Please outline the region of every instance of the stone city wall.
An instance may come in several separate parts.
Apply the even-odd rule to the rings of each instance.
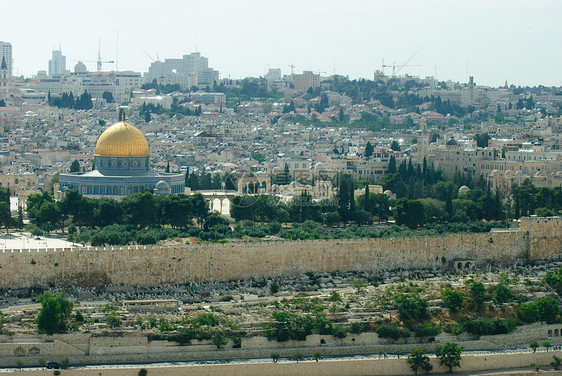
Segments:
[[[101,286],[111,284],[141,286],[278,277],[309,272],[382,271],[386,270],[455,267],[460,264],[463,268],[491,263],[506,265],[544,259],[558,255],[562,252],[561,247],[562,222],[560,218],[538,219],[531,218],[522,220],[521,230],[499,230],[488,233],[466,234],[451,234],[433,237],[390,238],[314,241],[238,243],[173,246],[147,246],[101,247],[35,250],[7,250],[0,253],[0,289],[60,286]]]

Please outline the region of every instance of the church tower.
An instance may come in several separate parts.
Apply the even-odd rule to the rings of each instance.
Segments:
[[[420,121],[420,128],[417,132],[418,146],[417,144],[418,151],[418,155],[417,157],[420,162],[420,164],[424,157],[428,158],[429,148],[429,140],[430,136],[427,127],[426,119],[422,117]]]
[[[4,57],[2,57],[2,61],[0,67],[0,99],[3,99],[7,97],[8,89],[8,70],[6,62]]]

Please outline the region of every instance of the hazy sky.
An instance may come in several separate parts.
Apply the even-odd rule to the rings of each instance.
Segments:
[[[359,77],[372,78],[374,70],[381,69],[381,63],[401,65],[415,55],[401,72],[422,77],[437,75],[437,79],[467,82],[467,75],[473,75],[477,84],[496,86],[504,84],[562,86],[562,0],[356,0],[241,0],[219,1],[207,0],[113,1],[23,0],[19,1],[3,1],[0,7],[0,40],[13,43],[14,74],[30,76],[47,69],[52,49],[60,44],[67,59],[67,69],[72,69],[78,60],[96,60],[100,38],[103,60],[116,60],[118,33],[119,69],[146,72],[152,59],[178,58],[196,49],[209,59],[209,65],[220,71],[221,77],[235,78],[264,75],[269,68],[281,68],[283,75],[291,72],[290,64],[294,64],[296,72],[308,70],[347,75],[352,79]],[[104,70],[116,69],[114,64],[105,64]],[[86,64],[91,71],[96,69],[94,62]]]

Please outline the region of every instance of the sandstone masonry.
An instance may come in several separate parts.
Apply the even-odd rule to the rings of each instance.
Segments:
[[[562,252],[562,218],[522,218],[520,230],[495,230],[489,233],[465,234],[451,234],[435,237],[390,238],[314,241],[237,243],[171,246],[139,246],[74,248],[30,250],[6,250],[0,253],[0,289],[61,286],[95,287],[110,284],[121,284],[139,286],[234,280],[288,276],[309,272],[363,271],[376,272],[388,270],[480,266],[488,264],[507,265],[517,263],[526,263],[560,256]]]

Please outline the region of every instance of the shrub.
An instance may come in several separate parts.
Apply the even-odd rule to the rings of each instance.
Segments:
[[[84,321],[84,317],[81,311],[79,310],[77,310],[75,314],[75,320],[76,322],[80,322],[80,323]]]
[[[364,328],[364,324],[359,322],[355,322],[351,324],[350,329],[351,333],[355,334],[359,334],[363,332]]]
[[[37,237],[43,235],[43,231],[39,228],[35,226],[33,227],[32,227],[31,231],[30,231],[33,236]]]
[[[477,318],[467,323],[467,331],[472,334],[474,334],[479,336],[483,335],[487,335],[506,334],[512,331],[516,328],[516,323],[514,319],[509,318],[504,321],[499,319],[494,321],[488,318]]]
[[[343,328],[344,327],[338,326],[333,330],[333,334],[332,334],[335,338],[342,339],[346,337],[347,335],[347,334]]]
[[[401,338],[407,338],[411,335],[410,331],[406,328],[400,328],[393,324],[383,324],[376,328],[376,333],[382,338],[389,338],[395,341]]]
[[[505,303],[510,301],[513,300],[513,295],[511,290],[507,284],[503,283],[500,283],[495,287],[494,292],[492,298],[495,303]]]
[[[463,292],[457,291],[448,288],[443,290],[441,294],[446,307],[453,313],[457,313],[462,307],[464,300],[465,296]]]
[[[107,324],[112,328],[117,328],[121,326],[122,324],[122,323],[121,319],[117,316],[115,312],[107,316]]]
[[[562,363],[562,358],[559,357],[555,355],[553,355],[553,360],[550,364],[554,369],[558,370],[560,366]]]
[[[272,358],[273,362],[276,363],[277,363],[280,357],[280,354],[277,352],[271,352],[270,354],[270,358]]]
[[[417,328],[415,332],[416,337],[433,337],[441,333],[441,329],[437,326],[435,324],[429,323],[425,323]]]
[[[463,333],[467,330],[465,325],[461,323],[457,323],[448,327],[446,330],[447,332],[457,336]]]
[[[273,279],[270,284],[269,288],[270,292],[272,295],[276,294],[279,290],[279,285],[276,279]]]
[[[70,365],[70,361],[68,357],[64,357],[64,358],[60,360],[61,365],[66,368]]]
[[[220,348],[228,343],[228,338],[225,337],[222,333],[218,332],[212,337],[212,341],[217,347],[217,349],[221,349]]]

